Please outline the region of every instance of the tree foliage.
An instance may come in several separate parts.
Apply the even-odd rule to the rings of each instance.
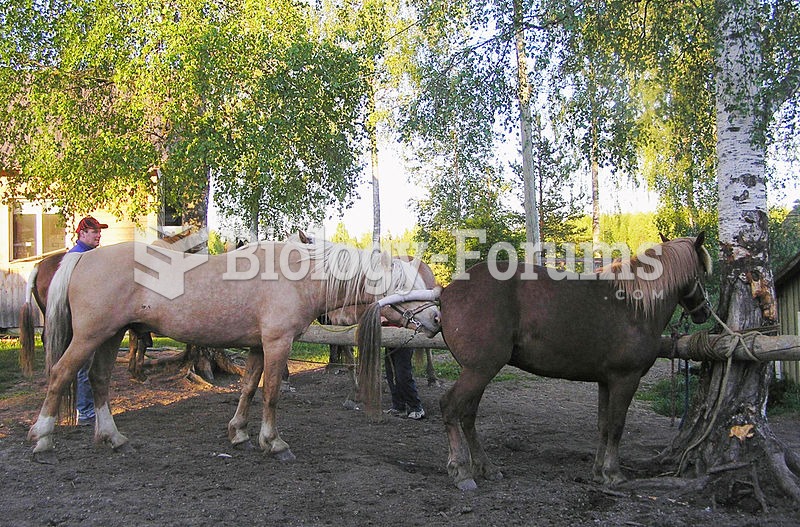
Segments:
[[[65,212],[105,208],[131,218],[158,207],[155,169],[168,203],[181,210],[206,198],[212,178],[222,213],[247,217],[262,209],[268,222],[279,225],[321,220],[327,207],[349,205],[359,173],[359,122],[365,88],[359,56],[321,37],[315,12],[305,5],[283,0],[235,4],[182,0],[156,5],[136,0],[126,3],[76,1],[69,4],[29,4],[22,0],[5,0],[2,36],[8,53],[0,68],[0,113],[10,127],[1,134],[7,147],[2,165],[11,171],[5,196],[51,200]]]

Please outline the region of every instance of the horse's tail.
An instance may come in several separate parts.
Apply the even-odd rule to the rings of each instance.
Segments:
[[[381,372],[380,358],[381,340],[381,324],[380,315],[381,307],[378,302],[374,302],[362,315],[357,332],[358,358],[358,375],[359,399],[365,404],[367,413],[371,418],[377,418],[380,414]]]
[[[51,282],[48,292],[45,327],[45,341],[46,371],[49,377],[52,366],[56,364],[68,346],[72,338],[72,325],[71,312],[67,294],[71,276],[76,265],[83,253],[67,253],[63,259]]]
[[[35,265],[27,281],[25,300],[20,310],[19,317],[19,337],[21,350],[19,356],[19,364],[24,376],[31,377],[33,373],[35,358],[33,315],[32,296],[32,292],[35,285],[39,267]]]

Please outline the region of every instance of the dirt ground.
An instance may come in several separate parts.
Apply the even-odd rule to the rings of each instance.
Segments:
[[[590,473],[595,445],[595,385],[536,378],[491,383],[480,407],[478,427],[490,458],[504,470],[502,481],[478,480],[479,490],[464,494],[453,485],[446,471],[447,446],[437,403],[445,387],[428,387],[423,379],[417,380],[428,416],[420,422],[395,417],[371,424],[362,413],[342,408],[349,389],[348,377],[316,369],[292,375],[293,392],[285,393],[279,405],[279,428],[298,460],[280,464],[257,450],[233,449],[226,438],[226,427],[238,400],[238,377],[219,378],[213,388],[202,388],[167,372],[152,375],[145,383],[132,382],[123,366],[118,364],[112,393],[117,426],[131,440],[128,451],[114,453],[108,446],[93,446],[91,427],[57,427],[57,465],[33,463],[25,436],[43,400],[44,381],[40,378],[17,388],[30,392],[0,400],[0,526],[109,526],[334,525],[338,526],[407,525],[512,526],[516,525],[669,526],[800,525],[800,511],[777,494],[769,494],[770,510],[766,513],[741,507],[716,505],[708,496],[672,496],[643,491],[609,491],[592,482]],[[668,444],[676,432],[669,419],[653,413],[645,403],[633,402],[621,448],[622,465],[631,479],[655,476],[662,469],[647,461]],[[773,431],[795,449],[800,449],[800,416],[772,419]],[[256,402],[251,415],[251,437],[257,437],[261,406]],[[644,382],[669,373],[669,362],[659,362]]]

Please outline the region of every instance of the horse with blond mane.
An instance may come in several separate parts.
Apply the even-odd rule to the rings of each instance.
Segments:
[[[109,443],[114,450],[124,446],[128,439],[118,431],[109,406],[109,382],[119,344],[127,327],[156,332],[187,343],[213,347],[259,347],[263,352],[263,412],[259,443],[264,450],[282,461],[294,458],[288,444],[280,438],[275,419],[281,376],[294,340],[317,316],[334,308],[350,304],[377,302],[388,295],[412,309],[432,297],[407,264],[376,253],[325,242],[309,246],[291,243],[263,242],[220,255],[189,254],[132,242],[66,255],[50,286],[46,319],[46,348],[49,383],[42,408],[27,437],[35,443],[34,456],[48,462],[54,447],[53,436],[61,395],[85,361],[93,360],[90,377],[96,405],[95,441]],[[246,416],[238,410],[227,427],[233,443],[247,441]],[[430,308],[417,318],[428,335],[437,330],[438,309]],[[387,309],[386,316],[396,320],[400,316]]]

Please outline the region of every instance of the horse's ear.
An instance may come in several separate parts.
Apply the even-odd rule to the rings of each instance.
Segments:
[[[669,241],[669,239],[661,233],[659,231],[660,240],[661,238],[662,243],[665,243]]]
[[[703,246],[704,240],[705,242],[705,236],[704,231],[701,231],[699,235],[696,237],[695,242],[694,244],[696,249],[698,249]]]
[[[311,240],[302,230],[298,230],[298,236],[302,244],[312,244]]]

